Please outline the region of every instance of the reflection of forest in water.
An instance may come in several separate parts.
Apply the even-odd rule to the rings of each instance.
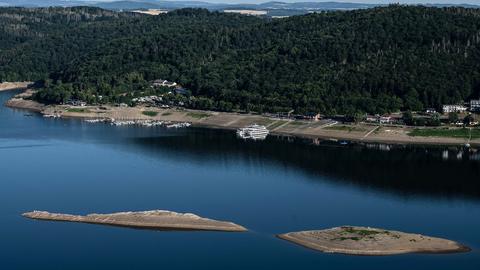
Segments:
[[[269,137],[266,141],[246,141],[237,139],[232,132],[216,130],[200,129],[192,129],[179,136],[170,136],[139,138],[134,139],[134,144],[153,155],[167,152],[170,157],[204,163],[221,159],[225,165],[240,161],[255,166],[269,164],[281,167],[301,169],[305,173],[320,181],[329,181],[340,184],[354,184],[361,188],[372,188],[404,196],[415,195],[434,197],[439,199],[460,198],[480,199],[480,167],[479,152],[452,147],[395,146],[376,144],[352,145],[341,145],[333,142],[310,141],[301,139]]]

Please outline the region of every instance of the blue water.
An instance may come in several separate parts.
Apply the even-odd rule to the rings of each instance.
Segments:
[[[101,124],[90,124],[77,120],[45,119],[37,115],[26,116],[27,112],[0,107],[0,269],[292,269],[480,269],[480,162],[477,154],[467,152],[458,157],[459,149],[446,149],[450,157],[442,158],[443,148],[397,147],[384,151],[362,146],[312,145],[308,143],[271,137],[263,142],[246,142],[236,139],[232,132],[196,129],[172,130],[149,128],[113,127]],[[347,224],[380,227],[443,237],[458,241],[471,247],[472,253],[436,255],[417,254],[379,257],[351,256],[319,253],[275,238],[274,234],[307,229],[320,229]],[[164,209],[181,212],[191,212],[206,217],[236,222],[250,229],[248,233],[199,232],[165,232],[69,223],[43,222],[21,218],[21,212],[36,210],[80,214],[151,209]],[[15,92],[2,92],[0,96],[0,103],[4,103]]]

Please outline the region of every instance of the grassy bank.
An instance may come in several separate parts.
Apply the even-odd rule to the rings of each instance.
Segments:
[[[78,113],[89,113],[90,111],[88,109],[84,108],[70,108],[66,109],[67,112]]]
[[[480,138],[480,129],[476,128],[468,129],[470,128],[461,128],[453,129],[443,128],[440,128],[436,129],[415,129],[411,132],[408,134],[411,136],[435,137],[441,137],[462,138],[466,139],[470,138],[475,139]]]
[[[142,114],[147,116],[154,117],[158,115],[158,112],[154,111],[142,111]]]

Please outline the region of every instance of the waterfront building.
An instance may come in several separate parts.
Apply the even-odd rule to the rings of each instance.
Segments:
[[[388,116],[383,116],[379,117],[379,123],[382,124],[388,124],[392,123],[392,117]]]
[[[461,105],[443,105],[442,110],[443,108],[443,113],[460,112],[464,112],[468,109],[465,106]]]
[[[480,112],[480,100],[470,100],[470,111],[475,112]]]

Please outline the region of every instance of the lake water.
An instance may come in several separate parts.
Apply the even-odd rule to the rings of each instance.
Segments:
[[[295,269],[480,269],[480,159],[478,154],[440,148],[412,147],[340,146],[334,143],[315,145],[301,141],[270,137],[265,142],[240,141],[232,131],[196,129],[169,130],[161,128],[112,127],[104,124],[91,124],[76,120],[45,119],[37,115],[27,116],[28,112],[0,107],[0,269]],[[274,234],[309,229],[321,229],[340,225],[360,225],[414,232],[451,239],[470,246],[474,250],[470,253],[438,255],[415,254],[379,257],[351,256],[320,253],[277,239]],[[34,210],[80,214],[152,209],[165,209],[180,212],[191,212],[209,218],[232,221],[251,229],[246,233],[200,232],[163,232],[83,224],[34,221],[20,217],[22,212]],[[4,103],[15,92],[2,92],[0,96],[0,104]]]

